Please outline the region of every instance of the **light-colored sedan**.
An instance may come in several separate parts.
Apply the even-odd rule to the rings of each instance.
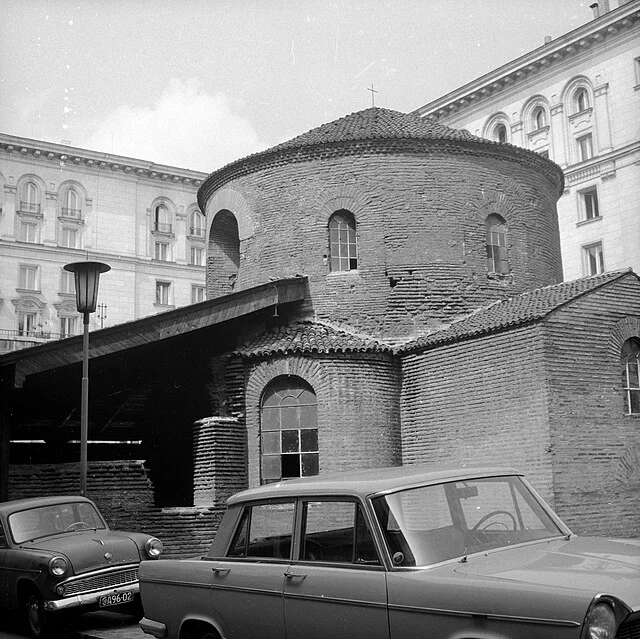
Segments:
[[[245,491],[232,498],[209,553],[200,559],[142,562],[139,574],[145,616],[139,624],[145,632],[158,638],[181,639],[299,638],[446,639],[637,639],[640,635],[640,546],[634,541],[582,538],[573,534],[535,492],[517,470],[500,468],[435,469],[417,465],[285,481]]]

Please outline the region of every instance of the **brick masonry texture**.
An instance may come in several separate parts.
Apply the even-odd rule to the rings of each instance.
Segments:
[[[265,388],[270,382],[284,375],[298,375],[312,386],[318,401],[318,417],[320,473],[361,468],[400,465],[399,408],[399,369],[393,358],[367,354],[350,355],[277,357],[266,361],[253,361],[248,364],[246,393],[249,472],[249,482],[251,486],[259,485],[259,445],[260,401]]]
[[[412,336],[493,300],[500,299],[537,287],[556,283],[562,280],[557,222],[555,214],[556,186],[543,174],[521,166],[508,156],[453,153],[436,146],[421,153],[358,153],[358,147],[328,161],[317,159],[266,168],[234,179],[224,188],[233,195],[240,232],[240,254],[236,288],[247,288],[268,279],[299,274],[309,276],[311,297],[317,318],[343,322],[375,336]],[[357,218],[358,270],[348,272],[329,272],[327,223],[331,214],[344,207]],[[500,214],[507,222],[511,274],[503,278],[487,278],[485,220],[490,213]],[[229,198],[213,196],[207,207],[208,220],[225,209]],[[210,291],[218,275],[211,262],[207,273]]]
[[[186,557],[203,555],[209,549],[224,509],[213,507],[158,508],[154,506],[153,488],[143,461],[89,462],[87,482],[87,496],[95,501],[110,527],[117,530],[141,532],[156,536],[163,541],[165,557]],[[48,495],[78,495],[79,464],[42,465],[15,465],[11,467],[9,481],[11,499]]]

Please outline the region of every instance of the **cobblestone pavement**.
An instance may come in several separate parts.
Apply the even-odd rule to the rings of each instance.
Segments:
[[[66,628],[61,628],[58,639],[149,639],[138,626],[138,617],[108,612],[96,612],[82,615],[71,619]],[[2,615],[0,619],[0,639],[27,639],[28,636],[23,625],[15,615]]]
[[[141,639],[148,636],[138,627],[138,618],[133,616],[106,612],[96,612],[82,615],[73,623],[73,629],[69,629],[69,639]]]

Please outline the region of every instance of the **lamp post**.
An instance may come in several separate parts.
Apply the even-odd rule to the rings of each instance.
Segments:
[[[76,303],[78,312],[83,314],[83,323],[84,327],[83,338],[82,394],[81,399],[81,448],[80,471],[80,495],[86,495],[87,479],[87,452],[88,430],[88,392],[89,388],[88,371],[89,329],[89,314],[96,311],[96,306],[100,274],[110,270],[110,266],[104,263],[87,261],[73,263],[65,265],[64,269],[75,274]]]

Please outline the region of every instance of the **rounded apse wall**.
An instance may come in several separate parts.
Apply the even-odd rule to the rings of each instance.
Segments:
[[[232,279],[235,290],[252,287],[277,277],[308,276],[313,309],[319,319],[346,323],[380,336],[404,337],[451,320],[489,302],[562,281],[562,275],[556,204],[560,192],[557,166],[529,152],[506,145],[408,140],[383,141],[353,141],[328,148],[293,150],[287,153],[240,162],[220,187],[207,191],[206,212],[210,229],[208,279],[209,290],[221,295],[217,274],[212,256],[219,242],[210,223],[220,211],[231,212],[237,220],[239,253],[237,273]],[[351,213],[355,222],[357,260],[349,270],[331,270],[329,219],[338,211]],[[491,220],[501,220],[503,247],[499,272],[492,268],[488,247]]]

